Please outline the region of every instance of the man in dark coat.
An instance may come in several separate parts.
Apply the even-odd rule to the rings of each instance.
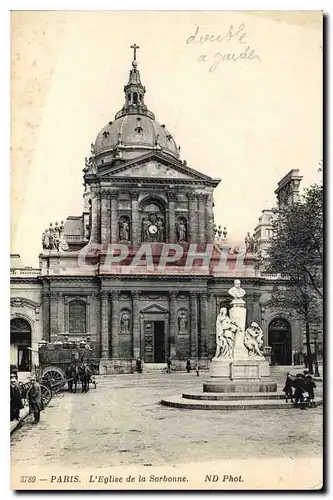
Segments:
[[[308,394],[308,400],[310,409],[311,408],[316,407],[316,405],[314,401],[314,388],[316,388],[316,385],[311,375],[310,374],[305,377],[305,389]]]
[[[303,374],[298,373],[295,378],[293,382],[293,385],[295,389],[294,396],[295,402],[295,406],[297,406],[299,402],[300,403],[300,407],[301,409],[305,409],[306,407],[304,403],[304,399],[303,395],[305,391],[305,379]]]
[[[136,369],[138,373],[142,373],[142,362],[140,358],[137,358],[136,361]]]
[[[82,387],[82,393],[86,393],[89,389],[89,384],[91,373],[90,369],[89,368],[86,363],[87,362],[82,362],[82,363],[79,368],[79,375]]]
[[[171,361],[169,357],[168,357],[166,362],[167,364],[167,373],[169,373],[170,375],[171,371]]]
[[[68,380],[68,391],[76,393],[77,387],[77,379],[78,377],[77,370],[76,366],[72,363],[66,368],[66,376]],[[73,391],[73,387],[74,385],[74,389]]]
[[[39,384],[34,377],[32,378],[31,379],[31,385],[27,393],[27,397],[29,404],[30,413],[33,413],[34,417],[34,419],[33,423],[36,424],[40,421],[40,412],[42,409],[42,401],[41,388]]]
[[[293,403],[293,379],[289,372],[287,375],[284,388],[283,387],[283,392],[285,392],[286,404],[288,401],[289,398]]]
[[[10,381],[10,421],[17,420],[19,420],[20,414],[20,410],[24,407],[20,390],[18,386],[16,376],[12,374]]]
[[[190,359],[187,359],[186,365],[186,369],[187,373],[190,373],[191,369],[191,364]]]

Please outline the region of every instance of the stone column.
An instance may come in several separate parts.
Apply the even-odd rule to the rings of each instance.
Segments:
[[[198,243],[197,232],[197,199],[195,193],[188,193],[188,200],[189,222],[189,239],[190,243],[194,243],[196,244]]]
[[[53,341],[55,337],[58,333],[58,299],[59,295],[58,292],[50,292],[50,340]]]
[[[108,292],[102,290],[101,295],[101,305],[100,309],[101,313],[101,319],[100,323],[101,327],[101,344],[102,358],[107,359],[109,358],[109,301]]]
[[[69,308],[68,304],[69,304],[67,295],[64,295],[64,327],[65,333],[69,334]]]
[[[90,242],[93,243],[99,243],[100,239],[99,217],[100,203],[99,194],[97,191],[93,191],[91,195],[92,204],[91,215],[91,231]]]
[[[119,329],[119,291],[115,290],[111,292],[112,300],[112,307],[111,318],[112,326],[111,330],[112,334],[111,339],[111,347],[112,359],[116,359],[119,357],[118,352],[118,345],[119,341],[118,337]]]
[[[118,228],[118,191],[112,191],[110,192],[111,202],[111,243],[115,243],[119,241]]]
[[[169,302],[170,320],[169,324],[170,340],[170,357],[171,359],[176,357],[176,339],[177,317],[177,293],[175,292],[171,292],[169,296]]]
[[[209,302],[208,309],[209,324],[208,345],[208,350],[210,355],[213,356],[215,355],[216,345],[216,320],[218,312],[217,309],[217,297],[211,292],[208,296],[208,304]]]
[[[43,304],[43,340],[47,341],[48,343],[50,340],[50,299],[49,292],[43,292],[42,296]]]
[[[101,192],[101,206],[100,211],[101,209],[101,244],[106,244],[110,243],[110,205],[109,192],[105,190],[104,190],[102,191]]]
[[[253,308],[253,320],[258,323],[259,326],[261,326],[261,307],[260,302],[261,294],[256,292],[253,295],[253,301],[254,299]]]
[[[136,359],[141,357],[141,349],[140,328],[140,320],[139,316],[140,312],[139,300],[140,292],[138,291],[133,291],[132,294],[133,302],[132,306],[133,316],[133,357]]]
[[[138,247],[140,243],[141,239],[140,232],[140,225],[138,208],[138,204],[139,190],[132,190],[131,193],[132,216],[131,225],[131,236],[132,246],[134,247]]]
[[[58,333],[62,334],[66,332],[65,325],[65,316],[64,297],[62,293],[59,293],[58,300]]]
[[[213,199],[212,195],[208,195],[207,197],[206,210],[207,217],[206,234],[206,239],[207,243],[213,243],[214,238],[213,227],[214,222],[213,211]]]
[[[200,336],[200,357],[204,359],[207,355],[207,336],[208,332],[207,319],[208,314],[207,313],[207,295],[206,293],[202,293],[200,297],[201,312],[200,317],[201,321]]]
[[[206,203],[207,195],[200,193],[198,196],[199,207],[198,212],[198,222],[199,236],[199,240],[200,244],[204,243],[205,241],[205,229],[206,209]]]
[[[176,193],[171,191],[172,192],[168,192],[168,209],[169,213],[168,228],[168,240],[167,238],[168,243],[174,243],[176,240],[176,231],[175,209]]]
[[[198,317],[197,298],[197,294],[193,292],[190,295],[190,329],[191,327],[190,336],[191,354],[191,358],[194,359],[198,357]]]

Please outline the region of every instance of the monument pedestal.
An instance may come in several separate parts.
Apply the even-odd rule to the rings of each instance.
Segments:
[[[277,391],[277,384],[270,377],[270,368],[268,362],[263,358],[251,358],[247,357],[247,359],[221,358],[213,359],[210,368],[210,379],[203,384],[203,392],[240,392],[244,393],[253,392],[273,392]]]

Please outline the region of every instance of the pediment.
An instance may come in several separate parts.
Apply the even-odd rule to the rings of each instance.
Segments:
[[[130,178],[151,179],[172,180],[170,179],[189,181],[200,181],[217,185],[219,181],[197,171],[189,167],[184,163],[180,161],[168,158],[161,153],[149,153],[128,161],[116,166],[108,166],[99,172],[99,177],[104,179],[111,178]]]
[[[135,177],[144,178],[151,177],[172,179],[173,178],[189,180],[194,178],[171,167],[154,160],[151,160],[146,163],[142,164],[136,164],[121,172],[114,174],[114,177]]]
[[[152,304],[148,306],[141,310],[141,313],[164,313],[168,312],[167,309],[162,306],[158,304]]]

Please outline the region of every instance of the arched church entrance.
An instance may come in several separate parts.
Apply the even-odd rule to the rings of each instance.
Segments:
[[[291,335],[291,328],[290,324],[286,319],[278,317],[272,320],[269,325],[268,332],[268,341],[269,345],[272,349],[271,354],[271,360],[272,364],[277,365],[290,365],[292,362]]]
[[[31,350],[28,348],[31,348],[31,327],[28,321],[23,318],[13,318],[10,323],[10,333],[11,355],[11,360],[13,364],[17,365],[19,371],[26,372],[31,370]]]

